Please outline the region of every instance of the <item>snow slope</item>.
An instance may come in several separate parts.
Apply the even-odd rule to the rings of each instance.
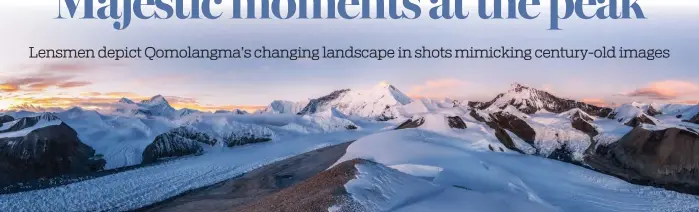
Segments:
[[[266,164],[316,149],[356,139],[370,132],[352,131],[323,134],[311,136],[300,136],[288,137],[275,141],[234,148],[222,148],[197,157],[188,157],[138,169],[128,171],[54,188],[4,195],[0,195],[0,211],[60,211],[64,212],[81,211],[122,211],[136,209],[174,196],[189,190],[217,183],[237,176]]]
[[[534,156],[511,153],[499,153],[461,148],[453,148],[454,144],[473,142],[420,129],[407,129],[379,133],[362,138],[350,145],[346,154],[338,162],[359,158],[375,161],[388,166],[421,166],[436,167],[440,170],[430,182],[421,182],[414,179],[409,180],[386,171],[367,170],[358,179],[369,179],[381,182],[372,190],[382,194],[390,194],[408,190],[413,198],[367,198],[367,193],[356,188],[358,183],[349,183],[345,185],[354,200],[365,205],[373,205],[380,209],[390,207],[396,211],[694,211],[699,210],[699,200],[693,196],[655,188],[630,184],[616,178],[570,164]],[[442,189],[436,193],[431,184],[438,186]]]

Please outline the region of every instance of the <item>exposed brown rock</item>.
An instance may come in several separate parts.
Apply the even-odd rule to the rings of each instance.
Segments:
[[[591,124],[592,118],[584,115],[578,112],[571,117],[571,121],[572,127],[587,134],[591,137],[598,135],[598,132],[595,127]]]
[[[249,172],[239,177],[211,186],[186,192],[186,193],[170,199],[138,210],[152,212],[160,211],[175,212],[204,211],[244,211],[240,209],[284,189],[295,186],[326,170],[345,154],[347,147],[353,142],[348,142],[342,144],[326,147],[299,155],[267,165]]]
[[[498,123],[494,122],[486,122],[486,124],[494,130],[496,138],[507,148],[520,153],[524,154],[524,152],[517,148],[512,139],[509,135]]]
[[[263,212],[284,212],[327,211],[331,206],[340,205],[346,205],[340,211],[360,211],[357,204],[348,203],[350,199],[349,195],[344,187],[347,182],[355,178],[357,173],[356,164],[369,162],[367,160],[355,159],[341,163],[295,186],[285,189],[242,207],[229,210],[230,211]]]
[[[458,129],[466,129],[467,127],[467,126],[460,116],[450,116],[448,117],[447,118],[448,124],[451,128]]]
[[[693,132],[675,128],[656,131],[647,130],[641,127],[636,127],[617,142],[605,147],[598,148],[595,154],[585,158],[585,162],[595,169],[624,179],[633,183],[663,187],[668,189],[686,193],[699,194],[699,135]]]
[[[492,113],[491,116],[493,121],[498,123],[501,127],[510,131],[529,144],[534,145],[535,137],[535,133],[534,129],[530,126],[523,120],[515,116],[505,112],[499,111],[501,112]]]
[[[481,122],[483,122],[487,125],[494,130],[494,134],[499,141],[507,148],[514,151],[524,154],[524,152],[517,148],[512,139],[506,131],[497,122],[491,121],[487,121],[485,117],[480,116],[476,111],[477,110],[471,110],[469,114],[475,119]]]

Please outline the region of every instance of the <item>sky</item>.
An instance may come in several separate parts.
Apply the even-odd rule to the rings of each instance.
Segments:
[[[475,17],[464,20],[247,20],[134,20],[127,30],[115,31],[110,20],[53,19],[58,15],[58,1],[11,1],[0,3],[0,24],[4,29],[0,36],[0,109],[32,109],[79,106],[90,108],[108,107],[122,97],[140,100],[159,94],[164,96],[177,108],[185,107],[209,111],[238,108],[249,110],[259,109],[274,100],[300,101],[325,95],[334,90],[346,88],[363,89],[385,80],[412,97],[488,100],[505,91],[515,82],[548,91],[559,96],[607,106],[635,101],[665,103],[699,103],[699,61],[695,56],[699,46],[699,2],[688,0],[638,0],[648,18],[644,20],[563,20],[560,31],[548,30],[548,19],[522,20],[482,20]],[[29,46],[37,48],[113,48],[136,47],[183,48],[189,46],[200,48],[258,48],[262,46],[273,48],[317,48],[323,46],[334,48],[398,48],[442,47],[459,48],[501,46],[524,48],[576,48],[593,49],[609,46],[644,49],[670,49],[671,58],[651,61],[640,59],[628,60],[600,59],[584,60],[539,60],[453,59],[369,60],[349,59],[339,60],[267,60],[259,59],[237,60],[55,60],[29,58]]]

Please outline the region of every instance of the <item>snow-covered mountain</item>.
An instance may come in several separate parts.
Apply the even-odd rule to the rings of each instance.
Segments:
[[[0,185],[7,185],[13,183],[49,177],[54,177],[66,174],[81,174],[101,170],[104,165],[104,160],[95,157],[95,151],[80,141],[75,131],[54,114],[50,113],[44,113],[39,116],[21,118],[14,120],[9,117],[4,117],[0,130]]]
[[[515,83],[511,87],[511,89],[504,93],[499,94],[492,100],[488,102],[469,102],[469,106],[483,110],[490,108],[503,109],[509,105],[513,106],[524,113],[529,114],[533,114],[540,111],[546,111],[556,113],[561,113],[576,108],[580,109],[591,115],[602,117],[606,117],[613,110],[610,108],[600,107],[577,101],[554,96],[548,92],[535,89]]]
[[[649,114],[659,114],[652,106],[636,103],[635,102],[628,104],[624,104],[614,109],[608,118],[616,120],[628,126],[635,127],[645,124],[653,125],[657,125],[661,122]]]
[[[121,98],[118,102],[117,107],[114,112],[117,114],[128,116],[134,116],[147,118],[154,117],[160,117],[170,119],[175,119],[197,113],[202,113],[196,110],[185,108],[178,110],[172,107],[166,99],[166,98],[161,95],[156,95],[149,99],[137,103],[127,98]]]
[[[335,108],[344,114],[351,116],[365,117],[383,121],[398,118],[400,114],[398,107],[411,103],[413,100],[393,86],[386,83],[381,83],[373,88],[365,90],[356,90],[346,89],[334,91],[328,95],[315,99],[310,100],[307,106],[304,107],[299,114],[312,114],[317,112],[329,110],[331,108]]]
[[[296,114],[300,112],[308,105],[309,101],[310,100],[301,101],[297,102],[282,100],[275,100],[267,106],[267,107],[260,111],[262,113],[269,113],[292,114]]]

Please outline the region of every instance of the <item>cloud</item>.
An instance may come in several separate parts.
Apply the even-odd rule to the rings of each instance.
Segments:
[[[57,85],[57,87],[62,88],[68,88],[79,87],[86,86],[92,84],[91,82],[83,81],[68,81],[70,82],[65,82]]]
[[[150,99],[150,97],[129,92],[109,92],[105,93],[95,92],[83,92],[79,97],[69,96],[53,96],[49,97],[21,95],[3,99],[13,103],[9,108],[0,108],[1,109],[41,111],[55,111],[61,109],[68,109],[76,106],[91,109],[108,111],[114,109],[118,104],[119,99],[125,97],[137,101]],[[264,108],[264,106],[248,105],[220,105],[202,104],[197,99],[189,97],[169,96],[165,96],[166,100],[176,109],[188,108],[203,111],[207,111],[212,112],[218,110],[228,110],[239,109],[251,112]]]
[[[456,95],[461,91],[469,84],[465,81],[460,80],[451,78],[447,78],[443,79],[430,80],[426,81],[422,84],[414,86],[407,92],[407,95],[414,98],[443,98],[452,96]]]
[[[7,92],[14,92],[19,91],[19,86],[12,84],[6,83],[2,83],[4,84],[0,84],[0,91]]]
[[[633,91],[622,94],[631,97],[644,97],[655,100],[675,100],[679,98],[690,96],[699,96],[699,84],[694,83],[685,81],[673,80],[665,80],[663,81],[653,82],[649,84],[645,87],[637,89]]]
[[[88,69],[84,65],[72,64],[55,64],[53,63],[40,66],[32,73],[29,68],[23,68],[30,73],[20,76],[12,77],[0,82],[0,90],[6,92],[33,91],[43,91],[49,88],[53,88],[66,89],[86,86],[92,84],[92,82],[72,80],[79,76],[75,73]]]

